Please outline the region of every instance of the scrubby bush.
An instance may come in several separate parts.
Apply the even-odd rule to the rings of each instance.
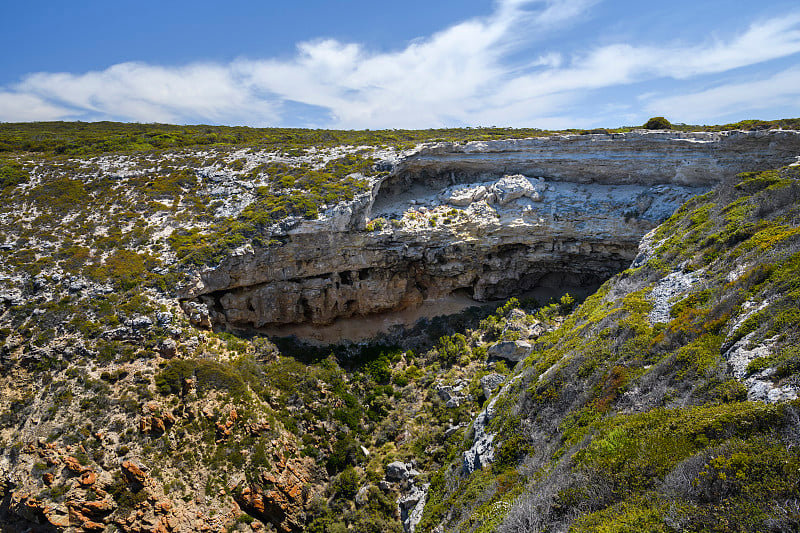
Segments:
[[[644,129],[654,130],[665,129],[671,129],[672,125],[667,119],[661,116],[650,118],[643,126]]]
[[[360,479],[358,473],[353,466],[347,466],[335,479],[332,484],[332,490],[336,493],[337,497],[347,499],[352,499],[356,494],[359,488]]]
[[[0,164],[0,190],[18,185],[25,182],[29,179],[28,173],[23,168],[20,164],[14,161],[2,161]]]

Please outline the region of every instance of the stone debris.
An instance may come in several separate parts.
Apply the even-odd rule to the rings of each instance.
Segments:
[[[458,186],[449,188],[442,192],[439,196],[442,202],[458,207],[466,207],[473,203],[484,199],[488,193],[486,185],[478,185],[476,186]],[[413,200],[411,205],[416,205],[417,201]]]
[[[788,400],[795,400],[798,396],[798,389],[791,384],[779,386],[774,383],[771,378],[777,370],[772,367],[766,368],[748,377],[747,372],[748,365],[754,360],[761,357],[767,357],[773,353],[773,348],[778,338],[777,336],[766,340],[755,346],[750,347],[754,332],[747,335],[738,341],[725,352],[724,356],[727,361],[733,375],[738,379],[743,382],[747,390],[747,396],[749,401],[761,401],[769,403],[775,403]]]
[[[413,533],[421,520],[426,502],[430,484],[425,484],[421,486],[417,486],[412,484],[408,493],[397,500],[398,509],[405,533]]]
[[[168,312],[156,312],[156,320],[157,324],[161,327],[165,327],[169,325],[173,322],[174,317],[172,313]]]
[[[327,477],[311,458],[286,458],[283,451],[297,450],[284,440],[285,449],[276,447],[275,463],[271,471],[260,471],[257,484],[238,486],[233,492],[235,500],[242,510],[265,523],[272,523],[279,532],[284,533],[302,531],[304,524],[304,510],[310,501],[319,495],[322,489],[319,482]]]
[[[211,328],[211,322],[209,310],[206,304],[197,302],[187,302],[181,302],[181,307],[187,315],[191,323],[196,326],[202,328]]]
[[[462,469],[464,474],[468,475],[486,466],[492,462],[494,458],[494,433],[486,433],[486,427],[494,415],[493,402],[473,420],[474,439],[470,448],[463,453]]]
[[[492,373],[481,377],[480,381],[483,393],[486,398],[489,398],[502,384],[506,378],[501,374],[496,373]]]
[[[21,305],[27,300],[23,295],[22,290],[18,288],[13,288],[9,289],[0,290],[0,304],[8,307]]]
[[[470,398],[467,393],[463,392],[469,384],[463,380],[459,380],[453,385],[446,385],[442,383],[438,383],[435,385],[435,389],[438,395],[445,403],[446,407],[451,408],[457,408]]]
[[[125,321],[125,325],[135,330],[146,329],[150,329],[153,325],[153,320],[148,317],[139,315],[131,318]]]
[[[502,394],[499,393],[493,397],[485,408],[474,419],[472,425],[474,434],[473,437],[473,442],[469,449],[462,454],[462,471],[466,476],[488,465],[494,460],[494,444],[495,434],[487,431],[488,425],[495,415],[494,407],[497,400]],[[501,393],[511,386],[522,375],[518,374],[506,382]]]

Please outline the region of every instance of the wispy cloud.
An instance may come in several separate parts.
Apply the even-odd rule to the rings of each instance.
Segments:
[[[62,116],[85,115],[92,119],[119,117],[129,120],[168,122],[177,122],[198,116],[214,122],[234,120],[245,121],[254,114],[265,122],[278,120],[274,104],[268,100],[256,98],[244,85],[248,82],[228,66],[196,64],[175,68],[169,68],[138,63],[121,63],[102,71],[76,75],[65,73],[38,73],[30,75],[15,88],[17,94],[38,98],[59,109]]]
[[[31,74],[15,85],[0,90],[0,120],[89,119],[265,125],[295,125],[285,108],[295,102],[327,110],[316,126],[349,128],[418,127],[465,124],[531,125],[561,128],[592,117],[576,115],[572,107],[601,89],[663,79],[684,80],[733,70],[800,53],[800,12],[755,22],[728,40],[701,39],[698,43],[655,46],[626,42],[598,45],[583,52],[556,51],[542,46],[542,41],[586,16],[599,0],[501,0],[491,16],[467,20],[392,52],[375,53],[358,44],[327,39],[300,43],[292,59],[237,60],[225,65],[199,63],[173,68],[134,62],[114,65],[100,72]],[[778,91],[768,81],[739,83],[686,95],[659,95],[642,99],[642,110],[683,109],[681,116],[707,116],[711,109],[720,116],[742,105],[756,90],[782,103],[800,94],[796,69],[774,76],[773,81],[785,84]],[[608,101],[597,108],[627,112]]]
[[[732,109],[736,109],[741,113],[781,107],[796,107],[800,99],[800,68],[790,68],[763,80],[748,82],[726,84],[702,91],[674,96],[664,97],[653,96],[646,99],[646,109],[652,113],[663,113],[681,120],[687,120],[683,117],[701,116],[709,120],[724,116]],[[741,118],[754,118],[742,116]]]
[[[62,106],[50,103],[45,99],[37,95],[23,92],[12,92],[0,91],[0,120],[12,122],[56,120],[71,119],[72,111],[67,109]]]

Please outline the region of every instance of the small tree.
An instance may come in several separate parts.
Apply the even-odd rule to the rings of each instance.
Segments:
[[[671,129],[672,127],[671,123],[667,119],[663,117],[651,117],[643,126],[644,129],[654,130],[663,129]]]

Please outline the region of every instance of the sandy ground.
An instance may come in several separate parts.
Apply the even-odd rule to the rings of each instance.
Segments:
[[[359,342],[378,338],[382,334],[388,333],[395,326],[411,327],[420,319],[455,314],[473,306],[493,305],[498,306],[503,304],[505,300],[478,302],[463,293],[454,293],[447,297],[425,301],[418,307],[405,309],[401,311],[384,313],[363,317],[340,319],[327,326],[298,325],[260,329],[260,332],[269,336],[281,337],[296,336],[299,340],[315,345],[326,345],[346,341]],[[540,287],[522,294],[519,298],[533,298],[543,304],[553,299],[557,299],[566,293],[573,295],[579,301],[595,291],[596,287],[561,286],[563,287]]]

